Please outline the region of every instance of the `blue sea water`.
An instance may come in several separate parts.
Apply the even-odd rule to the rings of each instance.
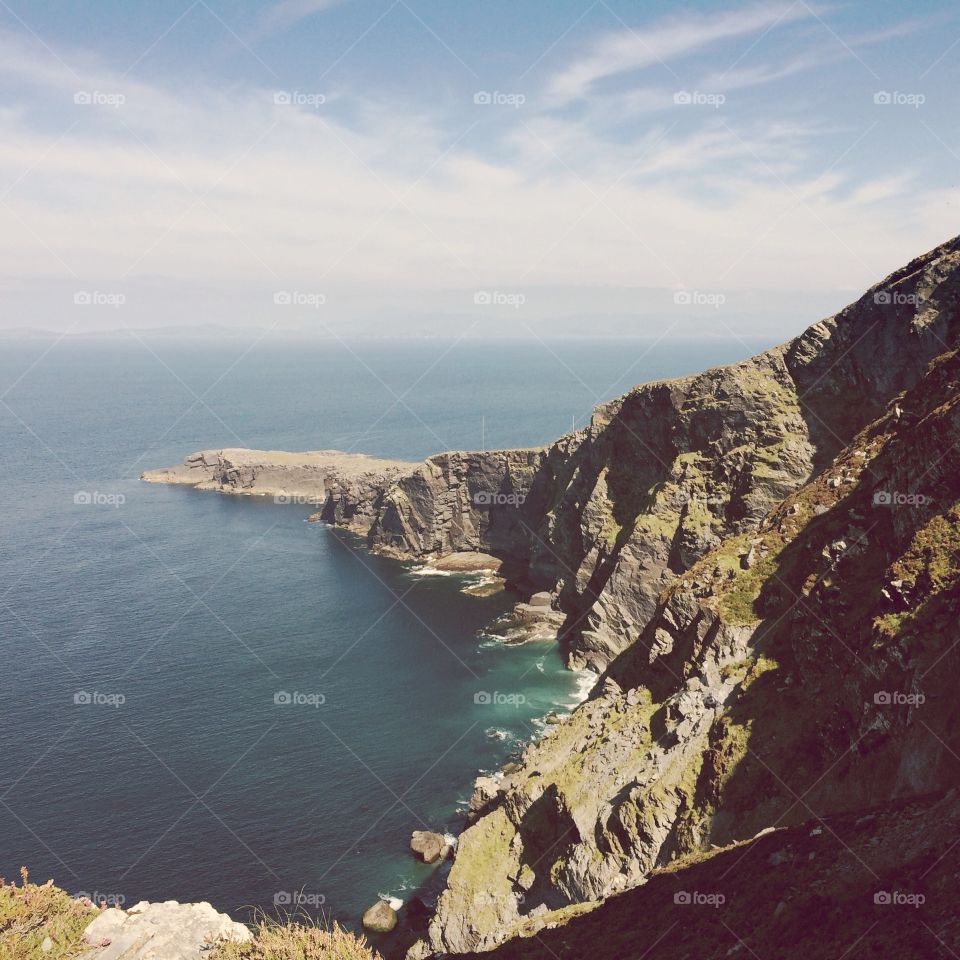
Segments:
[[[539,717],[576,702],[578,686],[549,642],[510,648],[491,641],[483,629],[510,606],[510,597],[467,597],[458,577],[420,577],[407,565],[367,554],[355,537],[304,522],[307,508],[141,483],[141,470],[170,465],[196,449],[236,446],[294,450],[333,448],[414,460],[448,448],[515,447],[543,443],[587,420],[592,405],[647,379],[690,372],[747,355],[768,344],[522,343],[372,343],[360,344],[104,340],[0,342],[0,695],[4,706],[0,780],[0,875],[14,876],[21,864],[69,889],[134,902],[141,899],[207,900],[242,917],[244,907],[290,907],[288,894],[299,893],[330,916],[352,921],[381,894],[400,896],[430,881],[435,869],[414,863],[407,850],[412,829],[458,830],[458,813],[478,772],[495,768],[538,730]]]

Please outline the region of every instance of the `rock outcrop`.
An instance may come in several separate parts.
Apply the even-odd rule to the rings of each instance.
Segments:
[[[211,945],[219,941],[248,942],[253,936],[247,927],[218,912],[208,903],[183,904],[173,901],[154,903],[143,901],[126,910],[115,907],[105,910],[87,927],[84,938],[90,949],[83,954],[83,960],[199,960],[206,955]]]
[[[365,535],[378,515],[385,492],[398,478],[410,472],[415,465],[408,462],[382,459],[330,450],[297,453],[230,448],[200,451],[186,456],[182,464],[174,467],[147,471],[140,476],[143,481],[154,483],[187,485],[197,489],[238,495],[269,496],[282,503],[311,505],[322,508],[310,518],[339,525]]]
[[[394,930],[398,922],[398,914],[388,901],[380,900],[366,910],[362,918],[362,923],[365,929],[374,933],[383,934],[389,933]]]
[[[482,957],[492,960],[617,960],[627,957],[660,960],[687,958],[783,958],[787,960],[835,960],[839,957],[894,957],[918,960],[956,955],[960,943],[960,928],[955,907],[955,879],[960,863],[956,838],[960,825],[960,806],[955,793],[815,819],[790,828],[767,831],[755,839],[680,861],[655,871],[645,885],[601,904],[590,904],[545,913],[527,920],[518,937]]]
[[[445,859],[451,853],[451,847],[446,838],[443,834],[427,831],[413,831],[410,844],[411,850],[421,861],[429,864]]]

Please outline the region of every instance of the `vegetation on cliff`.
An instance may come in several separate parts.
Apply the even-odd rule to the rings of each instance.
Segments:
[[[342,929],[335,924],[329,930],[319,926],[293,921],[282,923],[261,921],[254,931],[253,939],[244,943],[224,942],[215,945],[206,956],[211,960],[380,960],[379,954],[371,951],[364,939]]]
[[[26,868],[22,868],[20,884],[0,878],[0,960],[70,960],[79,956],[83,948],[83,932],[99,911],[90,902],[74,898],[48,881],[42,885],[30,882]]]

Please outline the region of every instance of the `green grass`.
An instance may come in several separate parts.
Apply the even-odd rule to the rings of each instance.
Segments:
[[[66,960],[78,957],[84,946],[82,938],[83,932],[99,911],[89,903],[75,899],[49,881],[43,884],[30,883],[26,868],[21,869],[21,885],[0,878],[0,960]],[[48,937],[53,947],[44,953],[41,946]]]
[[[889,578],[909,581],[919,587],[926,600],[952,585],[960,575],[960,503],[955,503],[942,514],[934,516],[916,532],[908,548],[889,570]],[[874,625],[882,635],[893,639],[917,620],[925,606],[920,602],[907,611],[891,612],[875,618]]]
[[[336,923],[330,930],[315,925],[292,922],[283,923],[265,920],[260,922],[254,932],[254,938],[246,943],[222,942],[214,946],[206,956],[211,960],[380,960],[379,955],[372,952],[363,938],[343,930]]]

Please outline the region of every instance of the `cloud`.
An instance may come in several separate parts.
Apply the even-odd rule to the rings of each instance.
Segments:
[[[342,108],[334,89],[324,104],[277,103],[273,91],[251,86],[133,82],[90,57],[68,55],[78,74],[32,56],[28,42],[0,34],[0,68],[16,81],[0,115],[0,182],[7,186],[0,223],[0,287],[24,289],[23,310],[5,309],[19,324],[32,319],[42,298],[83,288],[126,292],[129,316],[162,302],[166,319],[189,323],[195,313],[170,292],[203,291],[204,320],[270,324],[275,290],[323,291],[332,317],[348,325],[361,310],[393,318],[398,303],[462,305],[469,314],[475,290],[528,291],[529,311],[537,309],[535,290],[618,289],[627,311],[633,290],[782,291],[804,286],[804,297],[867,284],[955,230],[948,192],[920,169],[909,183],[886,171],[870,175],[856,166],[858,151],[881,155],[882,134],[872,133],[849,156],[859,130],[799,122],[782,113],[737,117],[685,108],[641,123],[635,135],[599,138],[593,111],[571,121],[548,109],[480,114],[476,133],[464,136],[466,120],[352,93]],[[76,90],[124,93],[124,105],[73,104]],[[843,139],[823,150],[825,136]],[[765,79],[743,73],[742,84]]]
[[[558,101],[563,102],[587,96],[599,81],[657,64],[667,68],[679,82],[679,78],[669,63],[726,39],[759,33],[812,16],[811,8],[801,3],[763,3],[711,16],[698,15],[671,19],[644,30],[627,29],[607,34],[596,41],[589,52],[552,77],[549,87],[551,93]]]
[[[283,0],[268,8],[264,13],[262,19],[262,30],[269,32],[283,30],[308,17],[343,4],[347,0]]]

